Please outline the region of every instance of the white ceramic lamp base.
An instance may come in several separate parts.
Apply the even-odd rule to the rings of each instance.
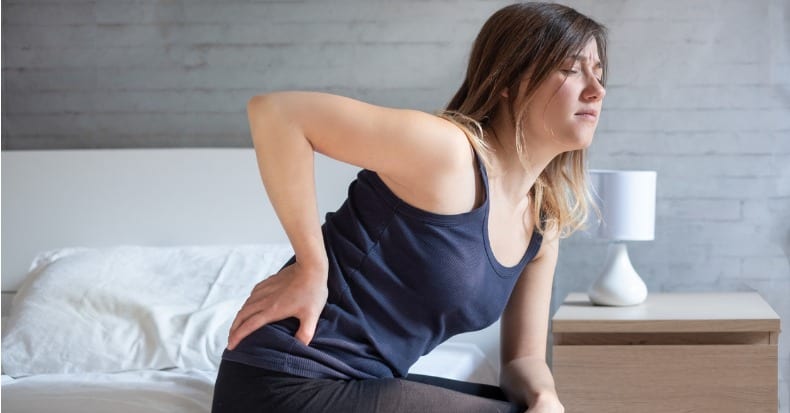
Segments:
[[[629,306],[643,303],[647,296],[647,289],[645,284],[631,264],[625,243],[612,243],[609,247],[606,265],[598,278],[588,292],[591,302],[598,305],[619,306]]]

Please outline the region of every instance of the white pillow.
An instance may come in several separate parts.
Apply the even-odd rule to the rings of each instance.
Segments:
[[[261,245],[161,247],[123,246],[103,248],[64,248],[41,253],[35,257],[25,280],[14,298],[2,339],[2,364],[4,373],[14,377],[48,373],[110,372],[140,369],[158,369],[176,367],[187,369],[216,370],[226,344],[229,325],[255,284],[278,270],[294,254],[289,244],[267,244]]]

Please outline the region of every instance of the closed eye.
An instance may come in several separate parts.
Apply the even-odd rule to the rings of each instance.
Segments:
[[[575,74],[579,73],[579,71],[575,69],[562,69],[561,71],[566,74],[570,75],[571,74]],[[602,85],[603,83],[603,81],[601,77],[597,77],[597,75],[595,78],[598,83]]]

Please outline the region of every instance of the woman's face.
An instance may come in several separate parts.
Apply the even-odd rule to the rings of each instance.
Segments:
[[[549,75],[536,90],[524,113],[524,121],[525,133],[528,140],[539,139],[547,144],[552,145],[562,152],[586,148],[591,144],[598,122],[605,90],[600,82],[602,71],[596,42],[593,38],[577,56],[566,59],[559,68]]]

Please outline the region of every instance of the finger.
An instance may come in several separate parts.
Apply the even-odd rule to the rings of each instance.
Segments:
[[[269,303],[267,299],[269,295],[267,291],[253,291],[250,296],[246,299],[231,325],[230,332],[233,332],[249,315],[258,311],[264,311],[268,308],[263,306]]]
[[[261,290],[259,289],[264,288],[275,282],[276,280],[273,276],[269,276],[256,284],[253,288],[252,291]]]
[[[274,320],[272,320],[264,314],[260,313],[256,313],[244,321],[230,336],[228,340],[228,349],[233,350],[238,344],[242,340],[250,334],[265,325]]]
[[[311,342],[314,336],[318,321],[318,316],[311,315],[300,318],[300,325],[295,335],[296,339],[307,345]]]
[[[263,314],[267,314],[271,313],[275,310],[272,302],[266,300],[262,300],[253,301],[248,299],[247,301],[238,312],[230,327],[229,335],[233,335],[238,328],[253,315],[257,313]]]
[[[252,311],[250,306],[246,302],[237,313],[233,321],[229,330],[229,335],[233,333],[238,327],[241,324],[247,319]]]
[[[284,309],[276,300],[269,300],[264,297],[255,302],[251,301],[243,307],[237,314],[236,318],[232,324],[229,333],[229,343],[231,343],[233,337],[243,334],[243,336],[237,339],[236,343],[253,331],[268,323],[285,318]],[[242,333],[239,331],[242,326],[250,322],[256,323],[252,330]]]
[[[246,305],[241,308],[238,312],[232,323],[228,333],[229,337],[233,335],[239,327],[253,315],[257,313],[261,313],[265,314],[271,311],[267,303],[262,303],[257,305]]]
[[[233,333],[238,327],[238,326],[247,318],[242,316],[241,311],[238,311],[229,329],[228,335],[229,337],[234,334]]]

